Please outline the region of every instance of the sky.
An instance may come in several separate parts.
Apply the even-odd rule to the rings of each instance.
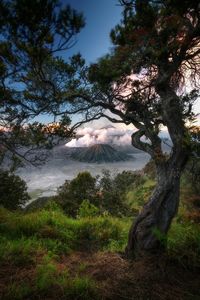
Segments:
[[[119,22],[121,18],[122,7],[118,4],[118,0],[62,0],[62,5],[68,5],[68,4],[79,12],[82,12],[84,16],[86,25],[85,26],[76,37],[77,42],[76,42],[75,46],[61,54],[64,58],[70,57],[76,53],[80,52],[87,64],[93,63],[99,58],[109,52],[110,47],[111,49],[110,33],[111,29],[115,27]],[[38,118],[38,121],[46,123],[52,122],[52,118],[47,115],[43,115]],[[107,123],[104,119],[98,122],[94,122],[96,127],[100,126],[100,127]],[[76,116],[72,119],[76,120]]]
[[[122,7],[118,4],[118,0],[62,0],[62,4],[65,5],[69,4],[73,8],[77,10],[78,12],[82,12],[85,18],[86,25],[77,36],[77,41],[74,47],[69,50],[62,55],[66,58],[78,52],[80,52],[85,60],[86,60],[87,64],[95,62],[99,58],[105,54],[108,53],[112,46],[109,35],[112,28],[120,22],[121,17]],[[109,122],[104,119],[93,122],[95,128],[99,128],[107,124]],[[40,121],[46,123],[53,121],[47,116],[40,116]],[[200,113],[200,100],[198,100],[194,108],[196,113]],[[74,115],[73,119],[74,123],[78,118]],[[198,122],[200,125],[200,118]]]
[[[75,46],[68,52],[73,54],[79,51],[86,60],[88,64],[96,61],[100,57],[108,52],[111,45],[109,34],[112,28],[119,23],[121,16],[122,7],[118,5],[118,0],[63,0],[62,3],[65,4],[70,4],[72,8],[76,9],[78,12],[82,12],[85,18],[86,24],[77,37],[77,42]]]

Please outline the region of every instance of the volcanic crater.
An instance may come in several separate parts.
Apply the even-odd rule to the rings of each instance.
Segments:
[[[79,148],[74,151],[71,156],[72,158],[81,162],[94,163],[117,162],[122,161],[126,161],[130,159],[130,156],[123,152],[121,152],[117,150],[108,144],[94,144],[89,147]]]

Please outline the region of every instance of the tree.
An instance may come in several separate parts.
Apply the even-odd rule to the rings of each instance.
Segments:
[[[104,170],[100,179],[98,175],[97,177],[93,177],[89,172],[85,171],[78,174],[73,180],[69,181],[67,180],[63,185],[58,188],[58,194],[55,198],[65,211],[68,214],[74,217],[76,217],[80,209],[86,212],[88,207],[88,212],[94,208],[94,206],[98,209],[99,213],[108,213],[115,216],[130,215],[131,210],[126,201],[126,193],[133,183],[139,181],[139,176],[131,172],[127,172],[125,171],[116,175],[117,176],[112,177],[109,171]]]
[[[0,205],[2,205],[6,208],[10,210],[15,210],[26,203],[30,198],[27,192],[27,188],[26,184],[20,177],[13,174],[11,174],[7,171],[0,170]]]
[[[63,99],[66,99],[71,87],[76,85],[76,78],[81,70],[83,62],[78,54],[69,59],[64,61],[62,57],[57,57],[60,52],[64,53],[74,45],[76,41],[76,36],[84,25],[84,21],[83,16],[72,9],[69,5],[65,6],[60,4],[57,0],[0,0],[0,7],[1,14],[0,19],[0,95],[1,99],[0,118],[0,161],[2,164],[4,160],[10,158],[16,163],[20,161],[28,160],[35,164],[42,161],[46,158],[45,152],[39,150],[51,147],[56,141],[56,137],[64,135],[66,137],[71,136],[69,115],[64,114],[59,121],[62,127],[55,123],[54,126],[48,126],[35,122],[35,118],[44,114],[50,115],[53,117],[57,116],[57,107],[63,104]],[[70,104],[65,101],[65,107]],[[38,151],[36,156],[34,150]]]
[[[103,170],[102,175],[100,179],[98,184],[99,194],[99,202],[98,206],[102,209],[101,210],[109,212],[111,215],[120,216],[124,216],[131,215],[132,211],[130,207],[129,207],[127,203],[126,196],[128,191],[139,178],[140,176],[130,171],[123,171],[122,173],[118,173],[116,176],[112,176],[112,174],[107,170]]]
[[[91,106],[90,114],[95,118],[104,117],[113,122],[134,125],[136,129],[132,135],[132,146],[149,153],[156,166],[157,184],[152,195],[135,222],[131,227],[126,252],[128,256],[150,252],[157,252],[163,250],[163,244],[155,233],[159,231],[162,236],[167,234],[169,228],[173,218],[176,214],[179,204],[180,177],[191,151],[191,136],[186,124],[195,117],[192,111],[192,106],[198,95],[198,87],[200,60],[200,12],[199,1],[185,0],[178,1],[170,0],[139,0],[127,1],[119,1],[124,8],[122,22],[111,31],[113,46],[111,53],[101,58],[96,64],[92,64],[88,70],[88,86],[70,93],[71,99],[81,99],[83,108],[85,107],[88,117],[88,107]],[[158,134],[164,125],[167,129],[173,145],[169,156],[166,156],[162,149],[162,140]]]
[[[73,180],[69,181],[65,181],[65,182],[62,186],[58,188],[58,195],[57,197],[58,201],[66,212],[68,214],[75,217],[77,215],[79,207],[84,200],[88,200],[92,203],[96,197],[96,178],[92,176],[89,172],[85,171],[78,174]]]

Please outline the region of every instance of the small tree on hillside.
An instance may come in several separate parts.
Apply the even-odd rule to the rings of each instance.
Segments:
[[[30,198],[27,192],[27,188],[26,184],[20,177],[13,174],[11,174],[7,171],[0,170],[0,205],[1,205],[10,210],[14,210],[25,204]]]
[[[58,198],[57,196],[58,201],[66,212],[66,213],[75,217],[77,215],[79,207],[81,204],[83,200],[88,200],[92,202],[95,202],[96,194],[96,178],[92,176],[89,172],[85,171],[78,174],[74,179],[70,181],[66,181],[63,185],[58,188]]]

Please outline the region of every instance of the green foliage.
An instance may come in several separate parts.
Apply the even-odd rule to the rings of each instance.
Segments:
[[[127,243],[128,233],[132,220],[129,218],[116,218],[108,214],[100,215],[95,215],[96,209],[91,203],[86,200],[82,203],[80,210],[82,212],[77,219],[67,217],[56,203],[50,202],[48,206],[43,209],[36,211],[24,213],[20,211],[12,212],[4,208],[0,208],[0,267],[7,265],[12,269],[29,270],[33,277],[31,280],[17,280],[15,277],[7,286],[4,294],[4,298],[9,300],[14,299],[18,300],[32,297],[44,299],[52,296],[59,297],[63,299],[98,299],[98,291],[95,281],[84,275],[87,267],[87,263],[80,261],[75,274],[66,268],[66,264],[72,252],[76,251],[80,252],[99,251],[120,252],[124,250]],[[195,268],[200,266],[200,228],[198,224],[186,221],[183,215],[185,211],[181,209],[178,216],[173,222],[167,237],[160,234],[158,230],[154,229],[154,233],[167,247],[167,253],[170,259],[174,260],[188,268]],[[146,178],[143,183],[135,183],[134,189],[129,191],[137,199],[145,198],[146,188],[152,188],[154,183],[151,179]]]
[[[90,250],[123,251],[127,242],[128,233],[132,219],[128,218],[114,218],[108,215],[104,216],[86,217],[78,219],[67,218],[61,211],[55,210],[48,210],[44,209],[40,211],[26,214],[10,212],[4,209],[0,209],[0,259],[1,263],[7,263],[17,266],[34,266],[37,262],[37,258],[46,254],[49,261],[53,258],[57,259],[61,254],[69,255],[72,251],[81,250],[87,251]],[[167,248],[170,255],[188,265],[200,265],[200,230],[199,225],[186,221],[181,217],[182,211],[180,211],[178,217],[173,223],[168,235]]]
[[[43,291],[46,290],[48,290],[51,286],[56,285],[56,280],[58,279],[57,277],[59,276],[56,265],[51,259],[48,255],[43,257],[43,261],[37,266],[36,273],[36,288]]]
[[[138,214],[138,212],[140,212],[143,206],[148,200],[150,196],[151,195],[156,183],[155,182],[154,180],[146,178],[147,179],[143,178],[143,185],[142,183],[137,185],[131,190],[126,194],[128,204],[129,204],[135,213]]]
[[[197,126],[192,126],[189,129],[187,138],[188,138],[192,151],[190,158],[186,165],[182,178],[182,184],[190,187],[192,192],[198,194],[200,194],[200,184],[199,186],[200,178],[200,128]]]
[[[87,199],[92,202],[95,202],[91,200],[95,198],[96,190],[95,186],[96,180],[89,172],[83,172],[78,174],[76,178],[75,178],[71,181],[66,181],[58,190],[58,201],[61,205],[64,210],[68,215],[75,216],[77,215],[79,207],[84,199]]]
[[[84,62],[79,53],[66,61],[58,55],[60,52],[71,48],[75,37],[85,25],[85,22],[82,14],[77,12],[68,5],[60,5],[60,1],[56,0],[40,0],[36,1],[14,0],[2,0],[0,3],[1,12],[3,12],[0,17],[0,41],[1,55],[0,70],[0,97],[2,100],[0,112],[1,114],[0,125],[2,129],[6,128],[10,134],[1,134],[0,141],[1,145],[0,152],[0,163],[10,158],[9,162],[13,168],[18,166],[21,161],[25,158],[35,164],[43,162],[46,157],[45,149],[48,149],[56,143],[54,137],[72,135],[69,131],[70,119],[68,115],[64,112],[60,119],[60,126],[50,127],[33,121],[35,117],[43,113],[53,116],[59,109],[65,99],[70,97],[71,89],[79,86],[79,78]],[[38,148],[43,151],[34,152]],[[23,146],[23,152],[18,150]],[[26,127],[22,126],[26,123]]]
[[[35,261],[36,256],[43,252],[43,250],[40,243],[35,237],[31,237],[29,238],[21,236],[21,238],[17,239],[13,239],[13,240],[7,237],[3,236],[0,239],[0,262],[6,262],[10,264],[10,265],[21,266],[21,265],[25,266],[29,266],[36,263],[36,259]]]
[[[195,193],[200,194],[200,184],[199,186],[200,178],[200,158],[197,158],[191,157],[189,161],[186,166],[183,176],[184,178],[184,182],[187,182],[188,186],[189,184],[190,186]]]
[[[131,213],[130,207],[127,205],[126,200],[126,193],[131,186],[133,186],[134,182],[138,179],[139,175],[137,175],[133,172],[129,171],[124,171],[112,177],[110,172],[108,170],[104,170],[103,175],[100,180],[98,188],[99,188],[100,201],[99,199],[100,205],[101,210],[107,211],[111,214],[117,216],[130,215]]]
[[[123,221],[119,219],[107,216],[100,216],[93,218],[84,218],[79,220],[78,229],[78,239],[79,247],[86,249],[93,249],[97,250],[104,249],[108,249],[112,248],[113,241],[119,244],[119,248],[121,245],[121,248],[125,246],[125,242],[127,237],[127,226],[130,226],[130,220],[125,220]],[[126,233],[124,229],[124,228],[126,228]]]
[[[24,181],[18,176],[8,172],[4,170],[0,170],[0,205],[2,205],[6,208],[12,210],[14,210],[25,204],[30,198],[27,192],[27,187],[25,181]]]
[[[34,284],[30,285],[26,280],[12,283],[8,285],[6,293],[4,299],[10,300],[11,299],[16,300],[20,300],[25,299],[30,296],[35,297],[46,299],[46,297],[52,296],[57,297],[58,293],[61,294],[62,299],[86,299],[84,300],[98,298],[96,286],[95,282],[91,279],[85,276],[81,276],[77,275],[75,277],[71,276],[66,268],[61,270],[58,267],[55,261],[52,257],[48,255],[44,255],[40,263],[36,267],[36,274],[34,280]]]
[[[22,253],[18,256],[23,256],[25,260],[33,259],[31,248],[36,254],[38,253],[47,251],[56,255],[64,254],[68,254],[73,250],[93,248],[98,249],[110,248],[110,245],[114,243],[114,241],[119,244],[119,247],[124,247],[127,235],[128,226],[130,225],[130,221],[127,219],[122,220],[108,216],[110,215],[92,217],[92,216],[76,219],[69,218],[60,211],[43,209],[41,211],[24,214],[20,213],[12,213],[0,208],[0,233],[2,237],[1,248],[1,256],[2,260],[6,260],[6,252],[12,261],[13,253]]]
[[[168,237],[167,246],[169,255],[180,262],[181,263],[187,266],[194,267],[199,267],[200,265],[200,228],[199,224],[194,224],[190,222],[186,221],[179,223],[181,222],[174,221],[169,232]]]
[[[91,204],[88,200],[84,200],[79,207],[78,213],[78,217],[80,218],[89,217],[93,217],[98,215],[99,214],[99,210],[95,205]]]
[[[92,205],[96,206],[100,211],[100,213],[108,212],[109,213],[116,216],[129,215],[131,212],[127,204],[125,195],[129,188],[135,183],[140,181],[141,176],[133,172],[129,171],[124,171],[120,173],[115,176],[111,176],[110,171],[104,170],[101,178],[96,177],[92,177],[89,172],[83,172],[78,174],[76,178],[71,181],[66,181],[65,184],[58,189],[58,195],[56,198],[61,205],[65,212],[69,215],[74,217],[78,215],[79,213],[80,206],[84,199],[87,199],[90,203]]]

